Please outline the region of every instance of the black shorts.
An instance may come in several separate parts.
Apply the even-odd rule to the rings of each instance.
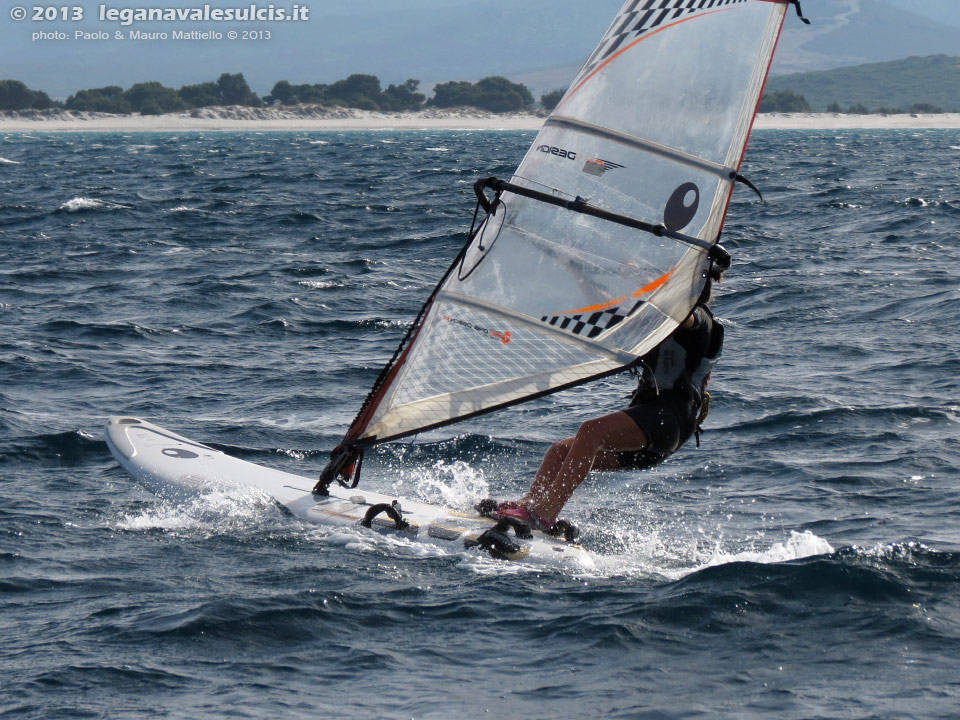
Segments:
[[[665,392],[645,402],[631,406],[623,410],[640,428],[648,440],[648,445],[643,451],[622,451],[617,453],[618,467],[626,469],[644,469],[660,463],[682,445],[694,432],[696,425],[693,406],[688,397],[678,393]]]

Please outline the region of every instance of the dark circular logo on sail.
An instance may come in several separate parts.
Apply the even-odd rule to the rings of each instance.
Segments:
[[[162,454],[166,456],[181,459],[191,459],[199,457],[197,453],[179,448],[166,448],[162,450]]]
[[[696,215],[699,205],[700,195],[698,186],[691,182],[680,185],[671,195],[666,205],[664,213],[664,224],[669,230],[679,231],[688,225]]]

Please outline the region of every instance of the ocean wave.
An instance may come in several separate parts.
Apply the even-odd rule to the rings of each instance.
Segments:
[[[308,225],[314,223],[324,221],[321,216],[309,212],[300,211],[288,214],[276,221],[278,224],[295,225]]]
[[[94,198],[76,197],[60,205],[58,211],[70,213],[75,213],[97,211],[107,211],[125,209],[130,209],[127,206],[111,203]]]
[[[71,339],[100,340],[144,339],[160,335],[177,334],[174,330],[155,329],[129,322],[84,322],[72,320],[52,320],[41,325],[39,329],[48,334]]]
[[[333,697],[340,717],[445,715],[469,694],[492,698],[490,711],[660,717],[950,717],[960,584],[958,340],[955,224],[960,194],[947,144],[958,146],[957,132],[763,132],[752,137],[744,171],[767,190],[765,203],[735,197],[724,231],[736,260],[718,294],[715,310],[728,322],[727,348],[711,384],[715,402],[699,450],[692,440],[656,469],[591,474],[563,509],[598,560],[595,570],[546,570],[356,527],[322,528],[290,516],[268,498],[224,484],[203,495],[156,494],[114,462],[101,435],[105,417],[122,409],[154,419],[231,455],[312,479],[344,436],[382,367],[462,243],[474,208],[473,179],[513,173],[534,133],[210,133],[8,136],[6,153],[38,172],[10,165],[17,178],[0,207],[0,378],[0,561],[5,619],[3,685],[15,716],[150,714],[175,694],[183,715],[225,717],[239,706],[260,717],[326,711]],[[622,408],[636,381],[624,375],[366,451],[362,489],[468,509],[480,495],[513,500],[526,491],[548,446],[586,419]],[[142,164],[126,148],[134,143],[158,145]],[[72,198],[93,201],[94,208],[53,211]],[[463,694],[432,698],[426,690],[443,685]],[[211,702],[210,687],[237,702]]]
[[[106,446],[104,441],[84,430],[75,430],[29,436],[12,437],[0,444],[0,463],[23,464],[48,464],[52,462],[59,466],[75,467],[94,461],[101,461],[105,456]]]
[[[338,289],[350,287],[350,283],[343,280],[329,280],[325,281],[309,280],[300,280],[297,284],[304,287],[315,290]]]
[[[251,532],[262,533],[264,521],[285,517],[273,500],[261,491],[225,481],[208,487],[200,494],[179,490],[161,491],[162,499],[145,507],[139,507],[132,512],[120,514],[113,526],[118,530],[141,532],[158,530],[164,532],[206,538],[225,535],[243,536]]]

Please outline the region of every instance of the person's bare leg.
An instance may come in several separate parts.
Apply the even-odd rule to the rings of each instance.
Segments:
[[[566,502],[591,469],[599,452],[604,452],[644,450],[647,445],[647,438],[630,416],[622,412],[616,412],[611,414],[584,422],[574,437],[551,446],[530,489],[520,502],[528,507],[548,526],[553,524]],[[604,457],[604,465],[609,466],[609,457]],[[559,468],[555,469],[560,456]]]
[[[570,437],[563,440],[553,443],[548,450],[526,495],[519,502],[524,505],[528,505],[531,497],[538,497],[548,490],[553,484],[555,478],[560,471],[564,461],[575,438]]]

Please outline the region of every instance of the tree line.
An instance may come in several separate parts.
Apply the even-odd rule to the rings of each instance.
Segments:
[[[285,80],[277,82],[269,94],[261,98],[251,90],[242,74],[223,73],[216,81],[184,86],[178,89],[169,88],[156,81],[137,83],[125,90],[118,86],[79,90],[62,102],[52,100],[46,92],[31,89],[18,80],[0,80],[0,110],[14,110],[62,108],[69,110],[152,115],[214,106],[237,105],[256,107],[279,105],[315,104],[378,111],[409,111],[427,108],[448,108],[466,106],[498,113],[528,110],[536,105],[528,87],[499,76],[484,78],[474,83],[459,80],[435,85],[433,97],[429,99],[419,91],[419,81],[414,79],[384,88],[375,75],[356,74],[329,84],[293,84]],[[826,107],[826,112],[856,114],[943,113],[942,107],[927,102],[911,103],[902,107],[867,107],[861,102],[845,105],[835,101]],[[759,107],[759,112],[814,112],[803,94],[787,89],[769,91],[764,94]],[[540,105],[550,112],[559,103],[565,91],[557,90],[541,95]]]
[[[860,102],[844,106],[835,101],[826,107],[826,112],[849,114],[903,114],[907,113],[926,114],[939,114],[944,113],[943,109],[930,103],[913,103],[906,107],[896,108],[882,106],[871,109]],[[813,112],[810,104],[803,95],[791,90],[779,90],[765,93],[762,98],[759,107],[759,112]]]
[[[52,100],[47,93],[31,89],[18,80],[0,80],[0,110],[16,110],[62,108],[69,110],[125,114],[136,113],[154,115],[213,106],[236,105],[255,107],[278,105],[316,104],[379,111],[409,111],[427,108],[446,108],[466,106],[498,113],[526,110],[535,107],[535,100],[527,87],[499,76],[484,78],[474,83],[459,80],[435,85],[433,97],[429,99],[419,91],[419,81],[411,78],[399,85],[390,84],[385,89],[375,75],[356,74],[329,84],[293,84],[285,80],[277,82],[269,94],[261,98],[251,90],[242,74],[223,73],[216,81],[184,86],[178,89],[167,87],[156,81],[137,83],[126,89],[116,86],[79,90],[62,102]],[[565,91],[558,90],[541,96],[541,105],[551,111]]]

